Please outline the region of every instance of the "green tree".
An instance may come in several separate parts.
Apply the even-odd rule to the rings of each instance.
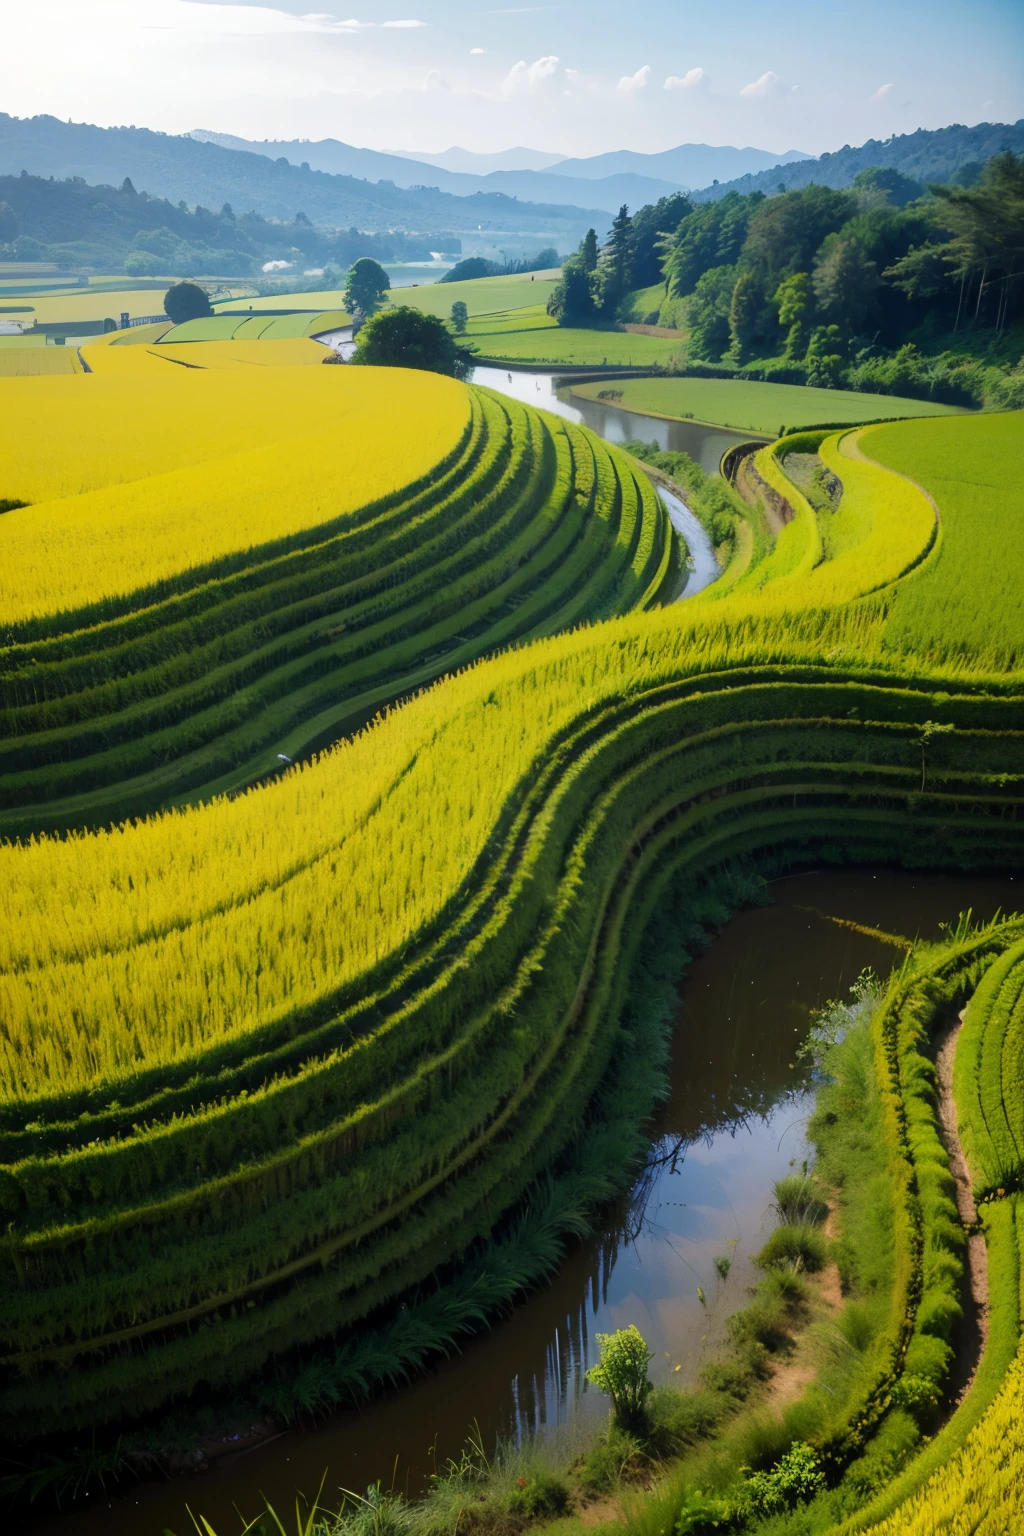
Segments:
[[[369,319],[360,330],[358,346],[352,362],[361,365],[402,367],[436,372],[460,379],[466,378],[472,367],[472,353],[458,347],[442,320],[407,306],[399,306],[380,311]]]
[[[635,212],[632,217],[633,246],[631,283],[633,288],[649,288],[663,279],[662,265],[665,242],[670,240],[692,208],[688,195],[680,191],[660,199],[657,203],[646,205]]]
[[[733,291],[737,275],[735,266],[723,266],[710,269],[701,275],[685,306],[687,323],[690,330],[690,347],[695,358],[711,361],[718,361],[730,343],[729,318]]]
[[[564,264],[561,278],[552,292],[547,303],[547,311],[563,326],[585,326],[593,322],[596,311],[594,291],[596,275],[586,269],[584,256],[578,252]]]
[[[834,325],[819,326],[812,332],[806,356],[808,370],[807,385],[825,388],[843,388],[845,381],[845,359],[843,353],[843,340],[839,327]]]
[[[452,325],[458,335],[465,334],[468,322],[468,308],[464,301],[459,300],[452,303],[450,317]]]
[[[633,228],[627,205],[623,204],[614,220],[608,239],[602,250],[598,269],[600,281],[601,308],[611,316],[632,285]]]
[[[774,302],[778,307],[779,323],[786,333],[784,354],[788,361],[801,358],[806,350],[808,335],[807,331],[813,300],[810,278],[808,272],[798,272],[780,282],[774,296]]]
[[[213,312],[208,295],[204,289],[195,283],[185,281],[172,285],[166,292],[164,302],[164,312],[174,324],[180,324],[192,319],[209,317]]]
[[[596,1334],[600,1350],[599,1362],[587,1372],[587,1379],[611,1398],[614,1414],[621,1427],[628,1429],[643,1426],[647,1398],[654,1388],[647,1375],[648,1366],[654,1357],[635,1324],[613,1334]]]
[[[812,282],[818,309],[827,320],[837,325],[848,336],[857,333],[867,323],[879,281],[878,268],[865,255],[859,241],[837,233],[826,238],[815,261]]]
[[[390,290],[390,278],[382,266],[372,258],[362,257],[353,264],[347,275],[345,289],[345,306],[354,316],[357,312],[364,317],[372,316],[380,306],[385,294]]]
[[[579,255],[581,256],[584,270],[588,273],[596,272],[598,264],[598,245],[596,231],[590,227],[579,249]]]
[[[744,362],[758,333],[758,324],[762,308],[762,291],[757,277],[751,272],[741,271],[736,279],[731,296],[728,320],[730,337],[730,354],[736,362]]]

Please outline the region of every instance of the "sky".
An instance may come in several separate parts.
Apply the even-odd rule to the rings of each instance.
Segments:
[[[309,10],[325,0],[0,0],[4,45],[0,59],[0,109],[21,117],[41,112],[103,125],[132,124],[178,133],[199,127],[254,138],[336,138],[371,148],[434,153],[456,144],[485,153],[520,145],[574,156],[622,148],[651,152],[691,141],[813,153],[952,122],[1013,121],[1024,116],[1024,3],[1020,0],[859,0],[857,7],[804,0],[629,0],[566,0],[562,3],[489,7],[458,0],[354,0],[359,12]]]

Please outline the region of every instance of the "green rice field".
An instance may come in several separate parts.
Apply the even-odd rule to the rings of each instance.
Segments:
[[[958,407],[901,397],[736,379],[665,378],[622,381],[621,408],[668,419],[692,419],[752,432],[772,434],[817,424],[858,424],[866,421],[961,414]],[[572,391],[592,401],[607,384],[585,382]],[[631,335],[622,339],[634,344],[658,339]],[[678,344],[663,342],[669,348]]]

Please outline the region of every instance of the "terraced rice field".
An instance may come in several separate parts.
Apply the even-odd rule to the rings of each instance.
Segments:
[[[679,561],[669,521],[646,478],[588,433],[486,393],[421,373],[370,370],[257,369],[230,356],[244,343],[208,343],[165,349],[204,361],[200,368],[171,368],[157,348],[92,348],[92,359],[118,360],[115,371],[30,392],[13,387],[5,406],[17,427],[0,458],[0,478],[8,496],[27,503],[0,522],[0,601],[7,627],[3,666],[2,827],[7,832],[109,819],[248,782],[371,719],[381,706],[489,650],[676,595]],[[260,359],[277,348],[315,343],[249,343]],[[53,451],[44,461],[33,448],[45,431]],[[207,366],[219,347],[228,370]]]
[[[529,1273],[523,1223],[515,1224],[543,1176],[565,1163],[621,1037],[625,996],[648,913],[681,869],[696,887],[730,860],[767,867],[829,855],[940,867],[1018,866],[1024,849],[1019,413],[801,435],[760,452],[756,472],[789,517],[776,540],[741,552],[721,583],[684,605],[660,606],[679,583],[660,506],[631,461],[581,430],[483,391],[384,371],[283,369],[272,383],[241,366],[157,379],[141,353],[137,374],[35,382],[0,465],[0,490],[33,504],[0,518],[6,620],[2,773],[6,831],[100,823],[185,798],[204,802],[73,836],[0,845],[1,1418],[8,1436],[78,1432],[259,1377],[276,1402],[329,1404],[424,1358],[425,1341],[454,1335],[516,1289]],[[819,1448],[831,1476],[840,1477],[880,1432],[899,1392],[946,1381],[960,1272],[957,1220],[924,1052],[951,1004],[979,988],[968,1008],[956,1092],[989,1247],[993,1310],[988,1354],[965,1400],[940,1433],[848,1527],[928,1530],[963,1486],[983,1517],[1013,1495],[1005,1440],[1019,1410],[1020,921],[961,930],[896,974],[871,1028],[883,1107],[898,1269],[884,1333],[867,1354],[850,1398],[829,1410]],[[373,722],[332,750],[236,798],[209,796],[366,720]],[[788,452],[815,453],[841,491],[828,507],[813,505],[786,472]],[[523,1251],[510,1293],[484,1270],[482,1244],[496,1235]],[[174,409],[175,433],[142,432],[133,389],[155,423]]]

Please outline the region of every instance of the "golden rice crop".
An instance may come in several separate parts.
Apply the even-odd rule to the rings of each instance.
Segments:
[[[98,344],[83,348],[83,355],[93,373],[106,375],[111,373],[153,376],[183,368],[195,370],[241,370],[257,367],[288,367],[321,365],[328,354],[323,344],[301,337],[260,340],[243,339],[135,345]],[[154,327],[154,343],[161,333]]]
[[[1021,1527],[1016,1523],[1024,1506],[1024,1452],[1021,1440],[1021,1425],[1024,1418],[1024,1355],[1018,1355],[1009,1369],[995,1402],[945,1464],[917,1494],[902,1504],[892,1516],[869,1528],[868,1536],[1007,1536]]]
[[[469,397],[464,385],[429,374],[402,370],[279,370],[280,389],[268,391],[265,373],[239,371],[226,389],[223,375],[168,367],[169,379],[147,380],[144,392],[127,377],[40,380],[30,391],[0,379],[0,412],[9,430],[0,462],[2,495],[34,503],[5,515],[0,526],[0,614],[7,625],[126,594],[231,554],[307,529],[357,510],[422,477],[452,450],[469,422]],[[46,463],[32,462],[39,441],[51,445]],[[112,419],[119,423],[117,433],[99,429]]]

